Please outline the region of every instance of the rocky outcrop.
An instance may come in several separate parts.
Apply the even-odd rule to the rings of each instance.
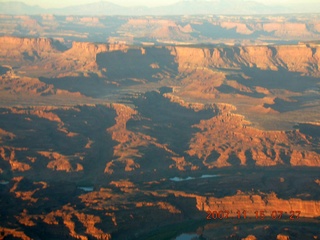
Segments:
[[[107,52],[108,50],[108,46],[105,44],[96,44],[88,42],[73,42],[72,45],[71,49],[70,49],[65,53],[66,55],[78,58],[81,57],[86,58],[90,61],[94,61],[97,54],[103,52]]]
[[[124,170],[129,172],[141,168],[140,164],[136,160],[143,157],[143,153],[139,152],[139,148],[144,147],[154,147],[162,149],[171,154],[175,154],[165,145],[159,144],[156,138],[150,136],[139,132],[135,132],[127,130],[126,123],[135,116],[138,112],[127,106],[120,104],[112,104],[117,113],[116,124],[112,127],[106,130],[112,135],[112,139],[120,143],[114,147],[114,157],[116,158],[106,164],[105,173],[112,174],[117,167],[117,165],[124,166]]]
[[[162,95],[169,99],[170,99],[170,101],[174,103],[178,103],[179,105],[184,107],[187,108],[192,109],[196,112],[203,110],[207,107],[205,104],[199,103],[191,103],[187,102],[184,100],[178,97],[173,94],[169,93],[166,93]]]
[[[73,42],[71,48],[64,52],[56,58],[52,59],[55,67],[59,77],[67,76],[71,74],[71,71],[84,72],[84,73],[89,72],[98,72],[97,55],[100,53],[114,51],[125,51],[127,48],[127,46],[119,44],[109,44],[111,45],[103,44],[96,44],[88,42]]]
[[[315,152],[311,151],[297,150],[292,150],[291,153],[290,162],[292,166],[300,166],[319,167],[320,165],[320,155]]]
[[[39,199],[33,195],[35,194],[35,193],[43,190],[47,188],[47,183],[43,182],[34,182],[32,183],[27,180],[23,177],[15,177],[12,179],[13,185],[10,190],[10,192],[14,194],[16,198],[20,199],[26,202],[32,203],[36,203]],[[30,222],[26,225],[35,225],[31,223],[33,222],[28,221],[26,222]],[[28,185],[27,189],[22,187],[26,185]],[[26,214],[24,215],[28,218]]]
[[[30,240],[33,238],[31,238],[24,233],[25,232],[18,230],[20,229],[12,229],[8,228],[0,227],[0,233],[1,237],[5,238],[8,237],[8,238],[11,237],[17,238],[23,240]]]
[[[29,161],[26,157],[25,161],[22,161],[16,157],[17,153],[22,152],[28,150],[27,148],[23,148],[5,147],[0,147],[0,158],[9,164],[11,168],[11,171],[18,172],[24,172],[30,170],[31,168],[30,164],[27,162]]]
[[[208,120],[203,120],[198,124],[193,126],[201,130],[191,139],[189,152],[187,153],[191,156],[195,156],[203,160],[203,164],[209,168],[218,167],[222,167],[238,165],[246,165],[269,166],[282,165],[320,167],[320,155],[310,147],[310,143],[305,134],[298,131],[264,131],[251,127],[251,123],[245,120],[243,116],[237,115],[230,112],[232,109],[230,105],[219,105],[220,113],[217,117],[212,118]]]
[[[286,235],[280,234],[277,235],[277,240],[290,240],[290,237]]]
[[[32,51],[37,51],[37,53],[45,53],[59,51],[57,47],[59,43],[56,41],[52,39],[48,38],[20,38],[16,37],[4,36],[5,37],[0,37],[0,43],[2,47],[1,51],[7,52],[8,56],[17,52]]]
[[[243,34],[245,35],[249,35],[253,33],[254,31],[248,28],[247,24],[238,22],[222,22],[219,24],[222,28],[229,29],[235,29],[237,33]]]
[[[76,171],[74,172],[83,171],[83,167],[80,163],[72,164],[71,163],[71,159],[67,157],[56,152],[50,152],[42,151],[37,153],[41,154],[40,155],[45,157],[51,161],[47,164],[47,168],[57,171],[62,171],[69,172]],[[74,165],[75,165],[75,167],[71,166]]]
[[[172,54],[176,56],[176,60],[179,65],[180,71],[189,71],[198,68],[204,68],[208,67],[215,68],[228,68],[255,67],[264,70],[274,70],[285,69],[294,72],[300,72],[306,74],[310,74],[319,75],[320,63],[320,46],[311,46],[300,44],[302,45],[274,46],[249,46],[214,48],[211,49],[207,48],[173,47],[171,47]]]
[[[146,207],[157,207],[161,209],[166,210],[170,213],[174,214],[178,214],[182,212],[181,211],[175,207],[170,204],[166,202],[159,202],[155,203],[149,202],[137,202],[136,205],[137,208]]]
[[[49,58],[58,54],[62,52],[58,49],[60,49],[61,43],[49,38],[29,38],[7,37],[0,37],[0,45],[2,46],[0,49],[0,63],[5,64],[9,64],[13,66],[18,66],[20,67],[35,62],[38,64],[40,63],[38,62],[44,59]]]
[[[300,199],[287,199],[289,200],[279,199],[275,194],[261,195],[255,195],[245,194],[239,191],[238,194],[234,196],[226,197],[222,198],[206,197],[197,197],[197,208],[201,211],[230,211],[230,214],[236,217],[237,211],[241,211],[241,216],[243,217],[242,213],[245,209],[247,217],[256,217],[256,211],[264,211],[265,217],[271,218],[273,211],[282,211],[284,215],[289,215],[291,211],[294,211],[294,218],[298,217],[298,213],[295,211],[300,211],[299,217],[320,217],[320,201],[304,201]],[[288,219],[289,217],[285,217]]]
[[[309,31],[307,24],[303,23],[299,23],[281,22],[271,22],[269,23],[264,23],[262,26],[263,31],[270,33],[274,33],[273,34],[278,37],[280,36],[284,38],[291,37],[303,37],[312,36],[313,33]]]
[[[14,139],[16,136],[12,133],[0,128],[0,143],[9,139],[10,140]]]
[[[128,48],[124,45],[116,44],[97,44],[86,42],[73,42],[72,47],[69,49],[57,40],[55,40],[48,38],[29,38],[7,37],[0,37],[0,45],[5,47],[0,48],[0,64],[9,64],[15,67],[21,67],[21,70],[28,72],[28,75],[37,76],[72,76],[78,72],[98,72],[98,67],[96,61],[96,55],[102,52],[115,51],[119,50],[123,51]]]
[[[38,96],[61,95],[67,95],[75,97],[79,97],[82,95],[78,92],[74,93],[68,91],[55,88],[52,84],[47,84],[42,82],[37,78],[33,78],[22,76],[16,75],[15,71],[11,69],[4,74],[0,76],[0,91],[14,95],[23,94],[35,97]]]
[[[49,106],[45,106],[43,107],[30,107],[26,109],[27,108],[18,108],[14,107],[10,108],[9,109],[12,114],[19,114],[32,115],[37,116],[37,117],[46,119],[50,121],[56,122],[62,125],[63,125],[63,123],[59,116],[51,111],[59,109],[58,107]]]
[[[252,67],[264,70],[271,70],[276,71],[280,69],[316,76],[319,76],[320,62],[320,49],[318,45],[311,45],[299,44],[301,45],[263,46],[242,46],[207,48],[191,47],[168,47],[162,51],[170,50],[179,68],[180,72],[191,72],[197,69],[216,68],[235,68]],[[63,51],[57,46],[61,43],[51,39],[36,39],[5,37],[0,37],[0,43],[7,47],[4,47],[0,50],[0,62],[13,64],[13,66],[20,66],[24,65],[23,69],[33,72],[45,70],[51,70],[62,75],[71,74],[71,71],[86,72],[98,72],[97,55],[100,53],[114,51],[126,51],[129,47],[119,44],[97,44],[86,42],[74,42],[70,49]],[[154,64],[154,59],[150,59],[149,65]],[[175,31],[173,27],[169,30]],[[149,52],[147,48],[146,52]]]
[[[147,144],[144,142],[140,142],[141,140],[135,136],[130,132],[126,128],[126,124],[129,119],[131,119],[132,115],[136,114],[136,111],[135,111],[129,107],[120,104],[116,104],[114,107],[117,113],[116,124],[112,127],[107,130],[112,135],[112,139],[120,143],[114,149],[114,156],[117,157],[119,161],[125,164],[126,171],[131,171],[135,169],[140,167],[140,165],[135,163],[131,157],[139,157],[139,151],[134,147],[137,146]],[[117,160],[113,160],[106,165],[105,173],[113,174],[113,169]],[[124,143],[130,143],[129,146]]]
[[[80,239],[86,240],[91,238],[103,240],[110,240],[112,235],[105,233],[100,229],[99,229],[94,225],[101,223],[101,218],[97,216],[89,214],[81,213],[76,210],[70,206],[65,206],[60,210],[54,211],[43,217],[44,222],[50,225],[59,225],[58,218],[62,218],[64,226],[70,231],[70,236],[75,238]],[[76,224],[80,223],[84,228],[83,232],[76,231]]]
[[[255,236],[251,235],[250,235],[245,238],[240,239],[242,240],[257,240],[257,238]]]

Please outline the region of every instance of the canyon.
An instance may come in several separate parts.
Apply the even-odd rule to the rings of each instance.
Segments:
[[[260,23],[250,24],[257,16],[237,20],[234,16],[219,17],[208,26],[209,19],[194,16],[177,22],[177,17],[131,17],[91,17],[43,15],[39,16],[19,16],[1,15],[0,56],[0,238],[9,239],[174,239],[183,233],[194,233],[206,239],[320,239],[319,225],[320,213],[320,119],[320,55],[318,15],[295,17],[297,23],[288,22],[289,16],[268,16]],[[67,21],[70,27],[77,24],[91,30],[84,36],[81,29],[71,34],[67,28],[59,34],[45,28],[46,24],[59,24],[64,27]],[[103,29],[107,24],[107,18],[116,19],[113,23],[121,34],[98,37],[93,33],[95,28]],[[208,211],[229,211],[230,218],[206,220]],[[272,219],[273,211],[287,212],[280,218]],[[224,29],[225,36],[216,37],[216,29]],[[255,35],[257,31],[269,33],[258,39]],[[256,212],[265,212],[265,219],[257,218]],[[290,211],[300,214],[290,219]],[[18,30],[14,33],[9,31],[13,25]],[[188,181],[172,181],[169,179],[189,179]],[[202,175],[215,175],[204,179]],[[209,30],[206,37],[203,28]],[[243,214],[238,218],[237,210]],[[225,44],[226,38],[232,44]]]
[[[92,16],[74,14],[70,15],[52,14],[45,13],[40,15],[27,15],[19,14],[13,15],[4,13],[0,13],[0,36],[8,36],[23,37],[28,36],[34,38],[40,37],[51,38],[65,42],[70,47],[74,41],[83,42],[102,43],[106,42],[111,43],[125,43],[129,45],[183,45],[198,44],[239,45],[262,45],[285,44],[297,44],[301,42],[319,43],[320,27],[320,13],[277,15],[239,15],[239,12],[234,15],[211,14],[209,15],[159,16],[149,13],[147,17],[143,16],[128,15],[126,16],[117,15],[107,16],[103,14]]]

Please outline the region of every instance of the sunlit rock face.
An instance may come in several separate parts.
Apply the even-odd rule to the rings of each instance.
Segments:
[[[319,46],[315,39],[320,32],[316,17],[304,24],[300,18],[287,22],[287,17],[266,17],[262,22],[256,18],[219,17],[212,19],[185,16],[178,21],[176,17],[159,18],[153,17],[103,17],[43,15],[39,16],[13,16],[2,15],[0,21],[1,31],[7,31],[9,25],[16,24],[16,33],[0,38],[0,239],[66,239],[173,239],[185,233],[210,239],[320,239],[319,226],[320,208],[319,197],[320,137]],[[221,219],[206,219],[209,212],[223,213]],[[25,31],[24,37],[16,37],[20,31]],[[61,33],[57,34],[57,26],[61,26]],[[44,32],[50,37],[41,37]]]

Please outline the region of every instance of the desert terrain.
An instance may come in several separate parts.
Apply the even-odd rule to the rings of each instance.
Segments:
[[[245,16],[200,16],[136,17],[116,16],[9,15],[2,14],[0,20],[0,239],[178,239],[185,234],[201,239],[320,239],[320,232],[320,21],[320,14]]]

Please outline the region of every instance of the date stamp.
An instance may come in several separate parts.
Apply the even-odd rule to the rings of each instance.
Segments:
[[[219,220],[232,218],[233,219],[239,219],[254,218],[262,220],[267,219],[279,220],[282,219],[288,219],[293,221],[299,219],[301,212],[302,211],[281,211],[277,210],[271,211],[261,210],[257,211],[249,212],[245,210],[239,211],[241,210],[233,211],[225,210],[222,210],[218,211],[206,211],[207,215],[206,219],[209,220]]]

